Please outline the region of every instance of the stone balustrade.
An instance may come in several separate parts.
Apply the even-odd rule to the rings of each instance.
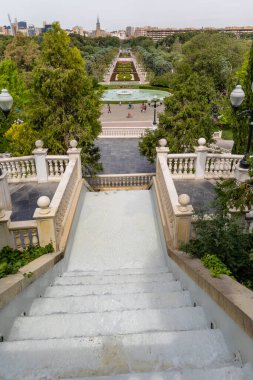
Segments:
[[[16,157],[0,158],[0,167],[2,171],[7,173],[8,177],[8,182],[16,182],[37,181],[37,172],[36,167],[35,160],[34,156],[26,156],[22,157]]]
[[[88,182],[92,188],[96,190],[100,189],[119,188],[143,188],[145,189],[149,187],[153,178],[155,175],[155,173],[138,173],[134,174],[104,175],[99,175],[95,177],[88,178]]]
[[[240,160],[242,159],[243,155],[235,155],[228,153],[209,153],[209,147],[205,145],[207,141],[201,137],[198,141],[199,146],[195,148],[195,153],[175,154],[167,154],[168,167],[173,178],[203,179],[234,178],[236,175],[236,169]]]
[[[39,182],[48,182],[52,180],[58,180],[59,184],[52,200],[44,196],[39,198],[38,202],[38,206],[31,221],[11,222],[11,205],[7,196],[6,198],[6,187],[7,183],[6,178],[8,171],[4,172],[0,179],[4,186],[0,187],[5,197],[0,196],[0,249],[7,245],[14,248],[23,249],[29,246],[40,244],[42,246],[52,243],[56,251],[57,250],[64,247],[71,224],[69,218],[73,213],[81,190],[82,178],[81,161],[80,157],[81,153],[81,149],[77,148],[77,141],[71,140],[67,156],[47,156],[47,149],[43,149],[43,144],[40,140],[36,142],[36,148],[33,153],[35,157],[31,156],[33,160],[36,170],[36,180]],[[19,162],[17,161],[21,158],[10,159]],[[2,160],[10,160],[8,157]]]
[[[167,143],[165,139],[160,139],[160,148],[157,148],[156,172],[156,176],[154,179],[154,186],[158,202],[159,209],[161,214],[161,218],[165,228],[165,238],[170,247],[178,249],[182,243],[188,242],[190,237],[191,224],[191,220],[193,213],[193,209],[190,203],[190,197],[186,194],[181,194],[179,197],[167,162],[167,157],[169,150],[166,146]]]
[[[99,138],[139,138],[145,135],[146,130],[152,130],[152,125],[150,128],[144,127],[104,127],[102,128],[102,132],[100,133]]]

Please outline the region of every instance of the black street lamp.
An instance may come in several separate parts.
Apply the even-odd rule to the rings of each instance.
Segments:
[[[11,95],[10,95],[6,89],[4,89],[1,91],[0,98],[0,108],[2,111],[5,117],[6,120],[11,110],[13,103],[13,99]],[[2,170],[0,167],[0,177],[2,174]],[[3,118],[0,120],[4,120]]]
[[[239,116],[245,115],[249,116],[249,122],[250,120],[249,127],[249,133],[246,151],[243,158],[240,160],[239,167],[244,169],[248,169],[249,168],[249,164],[247,161],[247,157],[249,156],[251,148],[253,131],[253,109],[247,109],[236,115]],[[237,85],[235,89],[232,92],[230,96],[230,100],[233,107],[233,108],[237,109],[242,103],[245,97],[245,94],[243,90],[241,85]],[[253,93],[253,82],[251,88]]]
[[[3,89],[0,95],[0,107],[5,116],[5,118],[7,118],[11,110],[13,104],[13,100],[12,96],[8,93],[8,90],[4,89]]]
[[[157,107],[160,105],[157,105],[157,101],[158,103],[159,101],[161,106],[162,102],[160,99],[159,100],[156,94],[152,100],[153,104],[150,105],[153,107],[154,107],[154,113],[153,124],[152,122],[153,126],[153,129],[156,129],[157,127]]]

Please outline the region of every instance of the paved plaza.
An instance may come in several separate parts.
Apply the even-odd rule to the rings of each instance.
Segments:
[[[141,112],[141,103],[139,104],[133,104],[131,109],[128,108],[128,104],[110,104],[111,113],[108,113],[108,106],[106,103],[103,107],[101,112],[101,116],[100,120],[103,126],[107,126],[108,123],[115,122],[115,126],[120,126],[120,122],[146,122],[148,126],[152,124],[154,116],[154,106],[147,106],[146,111]],[[164,111],[164,105],[159,105],[157,108],[157,116]]]
[[[155,165],[149,163],[145,157],[141,155],[139,151],[138,146],[139,139],[129,138],[131,139],[124,138],[118,139],[112,138],[114,139],[98,139],[95,144],[99,147],[101,156],[101,161],[103,165],[103,174],[115,174],[146,173],[150,173],[155,172]]]
[[[39,197],[44,196],[48,196],[52,200],[54,194],[57,188],[58,183],[51,183],[41,184],[30,182],[26,184],[24,183],[13,184],[15,183],[9,184],[11,194],[11,198],[13,207],[13,212],[11,218],[12,221],[32,220],[34,212],[37,207],[37,201]]]

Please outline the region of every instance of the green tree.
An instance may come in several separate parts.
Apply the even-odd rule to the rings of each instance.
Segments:
[[[53,154],[63,154],[66,150],[71,139],[75,138],[83,149],[82,161],[86,166],[90,165],[93,169],[97,168],[98,151],[94,146],[94,140],[100,132],[101,128],[99,120],[100,112],[100,94],[95,91],[92,85],[92,81],[88,77],[84,69],[85,63],[78,49],[70,47],[70,39],[67,35],[60,27],[59,23],[54,23],[52,30],[44,35],[41,50],[37,64],[32,73],[33,80],[32,85],[32,99],[27,116],[27,120],[32,128],[38,133],[45,144]]]
[[[251,86],[253,81],[253,43],[252,43],[250,51],[246,56],[243,64],[240,71],[237,74],[237,79],[243,87],[245,93],[245,97],[244,101],[239,109],[231,113],[231,122],[233,130],[234,143],[233,152],[240,154],[244,154],[246,147],[249,131],[249,121],[248,117],[238,117],[237,114],[246,109],[253,109],[253,95]]]
[[[27,37],[21,34],[17,34],[7,46],[5,50],[4,55],[6,59],[10,59],[15,62],[19,70],[23,70],[27,72],[31,71],[34,65],[35,61],[38,56],[39,47],[37,43],[34,39]]]
[[[170,152],[175,153],[186,152],[192,151],[197,144],[197,140],[201,137],[205,137],[208,143],[212,140],[212,134],[214,130],[214,122],[211,116],[211,103],[215,93],[213,82],[205,76],[198,75],[194,73],[189,74],[191,69],[187,66],[181,67],[182,72],[174,76],[174,82],[172,86],[172,91],[173,95],[165,99],[165,112],[160,115],[158,130],[153,133],[151,132],[140,141],[140,150],[142,154],[146,155],[151,162],[155,156],[155,148],[158,139],[163,138],[167,139]]]
[[[5,133],[9,128],[14,120],[22,117],[22,110],[29,101],[29,92],[26,87],[26,86],[19,73],[16,65],[13,61],[9,60],[0,61],[0,90],[6,88],[12,96],[14,101],[13,106],[11,112],[6,120],[1,114],[0,117],[4,119],[0,122],[0,152],[5,152],[9,149],[7,141],[5,137]]]

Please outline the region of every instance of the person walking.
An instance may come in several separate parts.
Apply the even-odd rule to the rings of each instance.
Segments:
[[[109,103],[108,106],[108,113],[111,113],[111,108]]]

